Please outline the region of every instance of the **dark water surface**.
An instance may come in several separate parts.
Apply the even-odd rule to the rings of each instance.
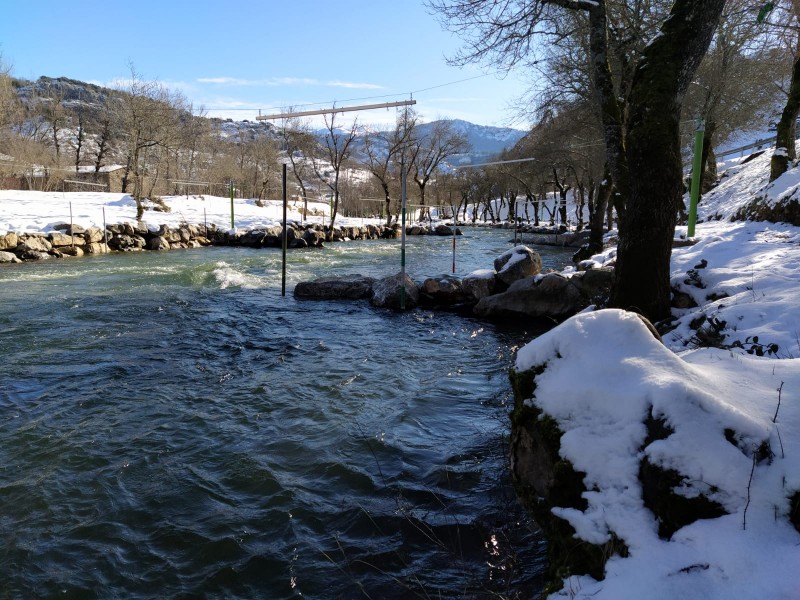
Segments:
[[[510,393],[507,374],[514,348],[532,333],[508,332],[466,317],[422,311],[399,314],[370,307],[366,302],[297,302],[290,295],[295,282],[322,275],[358,272],[384,276],[400,271],[398,241],[337,243],[324,250],[289,252],[288,297],[280,297],[280,251],[227,248],[115,255],[20,265],[0,269],[0,598],[175,598],[391,598],[534,597],[542,587],[543,541],[514,499],[506,471],[505,444]],[[507,231],[470,231],[457,241],[459,274],[486,267],[509,246]],[[452,258],[449,238],[409,238],[408,272],[418,279],[450,271]],[[568,260],[569,252],[541,250],[546,266],[561,268]]]

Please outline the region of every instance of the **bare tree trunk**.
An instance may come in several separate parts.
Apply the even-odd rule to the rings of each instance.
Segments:
[[[776,129],[776,148],[771,160],[770,171],[770,181],[773,181],[788,170],[789,163],[796,158],[795,140],[796,136],[796,120],[800,111],[800,52],[794,61],[791,81],[787,101]]]
[[[701,191],[704,193],[710,190],[716,182],[718,177],[715,153],[713,149],[713,137],[717,127],[716,122],[712,120],[705,123],[705,128],[703,138],[703,142],[701,158],[702,163],[701,170]]]
[[[631,96],[631,113],[626,141],[626,156],[631,175],[624,213],[620,215],[620,233],[611,306],[638,311],[654,322],[670,317],[670,258],[675,226],[683,192],[679,130],[680,112],[685,91],[708,46],[726,0],[676,0],[659,36],[646,48],[632,85]]]
[[[604,220],[613,189],[609,174],[609,166],[606,164],[604,176],[596,191],[596,195],[593,209],[590,216],[590,225],[589,250],[590,254],[595,254],[601,252],[603,248]]]

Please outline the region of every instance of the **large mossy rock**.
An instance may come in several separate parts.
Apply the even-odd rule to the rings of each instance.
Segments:
[[[688,383],[683,394],[675,392],[674,382],[646,380],[647,364],[675,361],[671,368],[690,370],[660,345],[658,333],[643,317],[616,309],[581,314],[526,345],[510,374],[515,401],[511,419],[510,461],[512,478],[519,497],[541,527],[548,542],[550,593],[561,588],[564,579],[573,575],[589,575],[597,581],[604,579],[607,561],[614,556],[628,556],[628,545],[642,541],[620,524],[626,517],[625,510],[646,510],[641,522],[664,540],[671,540],[678,531],[701,519],[713,519],[728,514],[739,499],[737,490],[732,495],[720,484],[729,478],[723,469],[714,476],[713,458],[701,485],[694,468],[704,469],[705,457],[692,457],[686,462],[672,460],[670,452],[683,453],[688,431],[694,432],[699,417],[706,414],[690,395],[693,389]],[[710,456],[722,456],[744,474],[748,461],[768,461],[773,455],[767,439],[756,450],[751,436],[760,428],[744,429],[747,433],[726,429],[724,435],[709,429]],[[624,390],[605,380],[613,372],[625,382],[642,375],[642,389]],[[599,352],[585,341],[602,339],[618,351]],[[792,510],[800,505],[800,496],[794,496]]]

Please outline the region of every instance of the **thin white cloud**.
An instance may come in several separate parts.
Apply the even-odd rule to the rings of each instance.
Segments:
[[[348,82],[338,81],[328,81],[325,85],[332,87],[338,87],[350,89],[370,89],[377,90],[382,89],[384,87],[376,84],[364,83]]]
[[[310,86],[331,87],[351,89],[373,89],[371,90],[384,89],[380,85],[362,82],[349,82],[337,80],[323,81],[317,79],[309,78],[280,77],[263,79],[247,79],[223,76],[221,77],[206,77],[197,79],[198,83],[221,85],[250,87],[254,86],[269,87],[302,86]]]

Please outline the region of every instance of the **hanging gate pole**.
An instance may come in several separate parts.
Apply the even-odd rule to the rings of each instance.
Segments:
[[[406,253],[405,249],[406,239],[406,213],[407,201],[406,178],[406,168],[404,162],[401,165],[401,254],[401,278],[400,301],[400,306],[401,310],[405,310],[406,298],[405,280],[406,276]]]
[[[282,272],[281,295],[285,297],[286,281],[286,263],[288,239],[287,220],[287,167],[285,163],[282,164],[282,186],[283,190],[282,195],[283,202],[282,233]]]

